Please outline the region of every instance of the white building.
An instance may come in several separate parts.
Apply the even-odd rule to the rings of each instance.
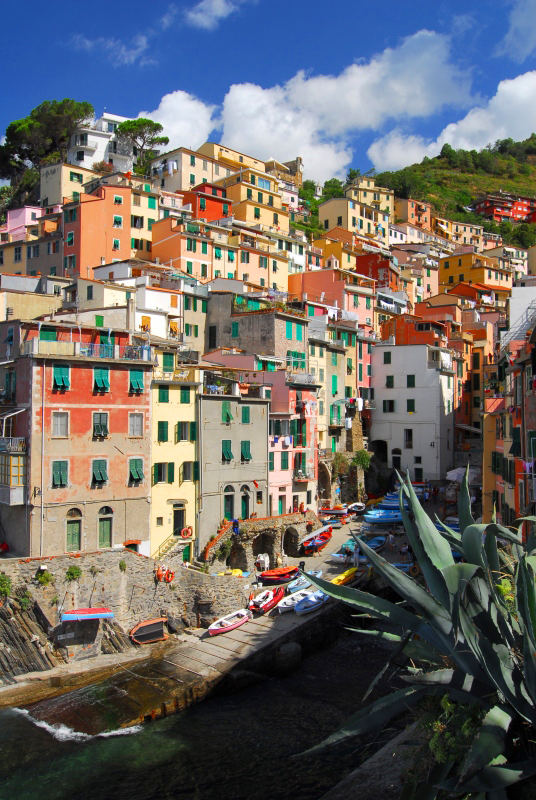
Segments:
[[[131,118],[116,115],[105,112],[99,119],[95,120],[88,126],[81,126],[72,137],[67,154],[67,162],[92,170],[94,164],[104,161],[111,164],[116,171],[125,172],[132,170],[133,164],[133,152],[131,146],[118,140],[115,134],[119,124]]]
[[[454,398],[454,370],[451,352],[446,348],[424,344],[406,345],[395,345],[393,340],[377,342],[372,351],[372,381],[375,391],[375,410],[373,410],[369,440],[371,447],[382,461],[404,473],[408,470],[411,480],[441,480],[454,464],[453,442],[454,420],[453,402]]]

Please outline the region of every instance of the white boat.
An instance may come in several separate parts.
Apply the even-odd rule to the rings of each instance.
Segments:
[[[246,609],[242,609],[230,613],[218,619],[209,626],[208,631],[211,636],[224,633],[234,629],[246,623],[251,617],[251,613]]]
[[[312,593],[307,597],[302,600],[294,607],[295,614],[302,615],[316,611],[319,608],[329,600],[329,596],[321,591],[317,591]]]
[[[284,613],[293,610],[297,603],[306,598],[311,594],[313,594],[313,592],[303,589],[289,595],[281,600],[277,607],[280,613]]]
[[[311,575],[320,578],[322,575],[322,570],[322,569],[309,571],[305,574],[300,576],[294,580],[289,583],[286,588],[288,593],[291,594],[302,589],[306,589],[311,585],[311,581],[308,579],[307,575]]]

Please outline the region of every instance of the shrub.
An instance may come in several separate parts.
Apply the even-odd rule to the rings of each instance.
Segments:
[[[32,597],[28,591],[25,591],[19,598],[19,603],[21,607],[22,610],[27,610],[32,600]]]
[[[59,600],[58,596],[56,595],[50,600],[50,604],[53,606],[58,604]]]
[[[123,559],[119,561],[119,565],[118,565],[121,572],[126,572],[127,566],[126,562]]]
[[[71,582],[77,580],[81,577],[82,571],[78,566],[73,565],[67,569],[65,575],[66,581]]]
[[[354,453],[354,455],[351,461],[352,465],[365,471],[369,469],[372,456],[367,450],[363,449]]]
[[[11,578],[4,573],[0,573],[0,597],[5,598],[9,596],[11,592],[12,585]]]
[[[54,578],[52,574],[47,570],[39,570],[36,575],[36,579],[39,584],[46,587],[49,583],[54,582]]]
[[[232,549],[232,541],[233,540],[229,539],[222,543],[216,552],[215,557],[220,561],[226,561],[229,556]]]

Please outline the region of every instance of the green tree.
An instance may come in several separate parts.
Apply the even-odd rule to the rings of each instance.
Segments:
[[[346,183],[349,184],[351,183],[361,176],[361,171],[358,169],[354,168],[350,168],[348,171],[346,178]]]
[[[155,146],[163,144],[165,145],[169,143],[169,137],[160,135],[163,130],[163,125],[146,118],[139,118],[134,120],[128,120],[122,123],[117,127],[116,136],[132,145],[134,154],[136,158],[136,165],[135,169],[136,173],[144,175],[148,169],[149,163],[156,154]]]
[[[322,198],[324,201],[335,197],[344,197],[344,187],[342,183],[339,179],[335,178],[331,178],[324,183],[323,190]]]

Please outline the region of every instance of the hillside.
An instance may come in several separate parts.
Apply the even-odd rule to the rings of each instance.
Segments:
[[[536,133],[526,140],[517,143],[510,139],[496,141],[495,145],[480,151],[455,150],[448,144],[444,145],[440,155],[435,158],[425,158],[422,162],[397,171],[377,173],[374,177],[377,185],[392,188],[398,197],[410,197],[432,203],[437,214],[452,219],[484,225],[485,230],[502,234],[504,242],[526,247],[536,244],[536,225],[503,223],[498,225],[475,214],[469,210],[477,197],[482,194],[501,190],[525,196],[536,196]],[[340,181],[332,179],[324,184],[324,197],[319,201],[313,200],[306,180],[301,196],[311,210],[309,225],[302,227],[314,234],[319,232],[317,210],[319,203],[331,196],[342,196],[344,187]],[[348,174],[348,182],[360,174],[359,170],[351,169]]]

